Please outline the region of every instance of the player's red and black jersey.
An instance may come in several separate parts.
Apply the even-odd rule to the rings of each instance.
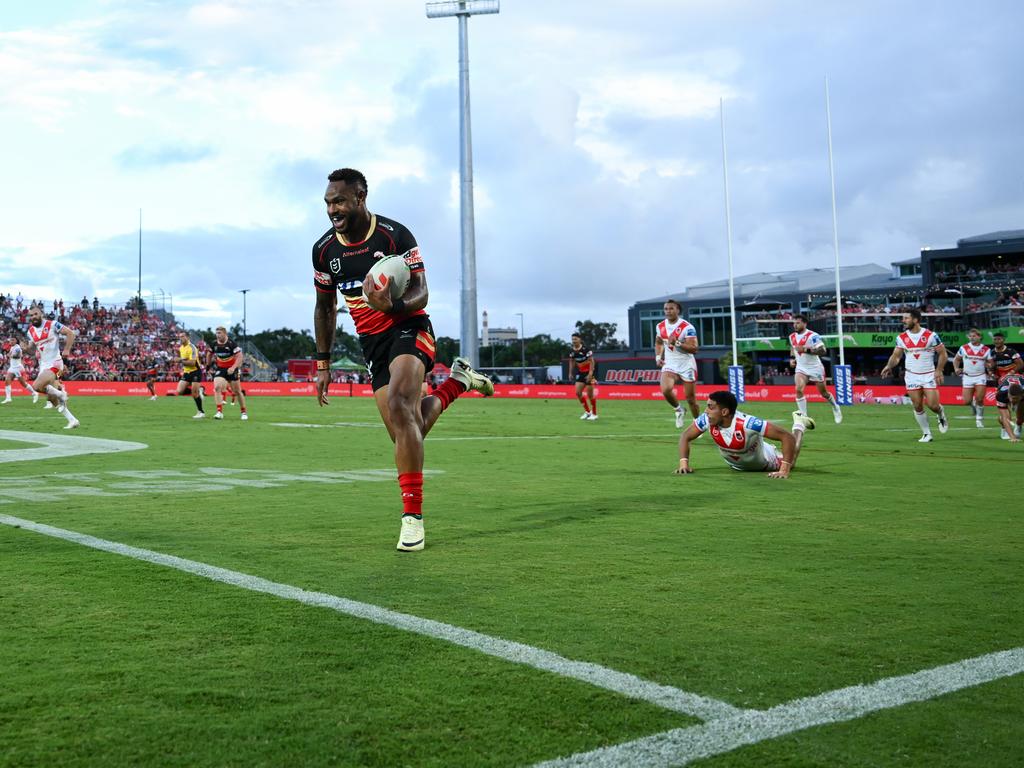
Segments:
[[[570,348],[570,357],[574,362],[576,368],[580,374],[590,374],[593,368],[593,355],[591,350],[585,346],[581,346],[578,350],[574,348]]]
[[[232,340],[229,337],[223,344],[215,340],[212,349],[214,357],[214,361],[218,368],[227,369],[233,365],[238,355],[241,351],[240,347]]]
[[[1016,363],[1021,357],[1015,350],[1008,346],[1005,346],[1002,351],[991,348],[992,360],[996,370],[997,382],[1007,375],[1015,372]]]
[[[357,335],[363,336],[381,333],[410,317],[426,314],[423,309],[397,315],[380,312],[367,304],[362,293],[362,281],[376,261],[388,255],[403,255],[411,272],[423,272],[424,268],[418,245],[412,233],[402,224],[382,216],[374,214],[371,218],[370,233],[362,242],[343,244],[332,227],[313,247],[312,254],[315,288],[323,292],[340,291],[355,325]]]
[[[996,394],[996,403],[998,408],[1009,408],[1009,389],[1012,384],[1017,384],[1024,387],[1024,375],[1012,373],[1000,381]]]

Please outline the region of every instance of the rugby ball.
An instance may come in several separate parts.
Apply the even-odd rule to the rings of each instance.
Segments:
[[[410,278],[410,271],[405,261],[404,255],[395,255],[383,256],[378,260],[369,271],[367,275],[367,281],[373,281],[373,290],[378,290],[389,285],[392,300],[399,298],[404,294],[408,286]],[[364,281],[363,292],[365,297],[367,285]]]

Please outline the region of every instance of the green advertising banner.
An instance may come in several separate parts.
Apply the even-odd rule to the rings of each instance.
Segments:
[[[844,346],[848,348],[890,348],[895,347],[897,332],[882,332],[876,333],[856,332],[844,334]],[[738,349],[743,352],[774,351],[787,351],[789,347],[788,338],[764,338],[751,341],[738,341]],[[981,330],[983,343],[991,344],[993,332],[1005,333],[1007,344],[1024,343],[1024,328],[995,328]],[[966,331],[944,331],[939,333],[946,348],[953,352],[968,341]],[[839,348],[838,336],[822,336],[827,348]]]

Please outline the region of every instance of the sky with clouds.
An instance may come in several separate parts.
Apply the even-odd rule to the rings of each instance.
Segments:
[[[500,14],[471,18],[470,35],[479,310],[488,310],[492,326],[517,326],[522,312],[526,331],[567,338],[577,319],[624,323],[631,303],[727,275],[718,99],[725,99],[736,273],[831,265],[833,259],[823,81],[830,78],[842,262],[884,264],[915,256],[922,245],[950,246],[961,236],[1024,226],[1023,55],[1015,42],[1024,14],[1019,2],[803,2],[751,0],[632,0],[629,4],[578,0],[503,0]],[[139,211],[143,227],[142,294],[161,296],[190,327],[242,321],[241,288],[248,288],[247,328],[310,328],[313,303],[310,249],[329,225],[321,202],[329,170],[357,167],[369,177],[369,208],[407,224],[424,249],[436,333],[458,336],[461,277],[458,190],[457,22],[427,18],[419,0],[231,0],[200,2],[49,0],[44,3],[5,3],[0,15],[0,122],[3,126],[3,183],[0,187],[0,290],[41,298],[94,296],[121,303],[136,291]]]

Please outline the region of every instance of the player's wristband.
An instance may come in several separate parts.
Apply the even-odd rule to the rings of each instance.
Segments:
[[[318,371],[329,370],[330,364],[330,360],[316,360],[316,367]]]
[[[391,314],[400,314],[406,311],[406,307],[405,303],[402,298],[392,299],[392,307]]]
[[[681,458],[679,461],[679,468],[683,468],[688,467],[688,458]]]
[[[793,463],[785,460],[781,460],[780,463],[788,466],[791,467],[793,466]]]

